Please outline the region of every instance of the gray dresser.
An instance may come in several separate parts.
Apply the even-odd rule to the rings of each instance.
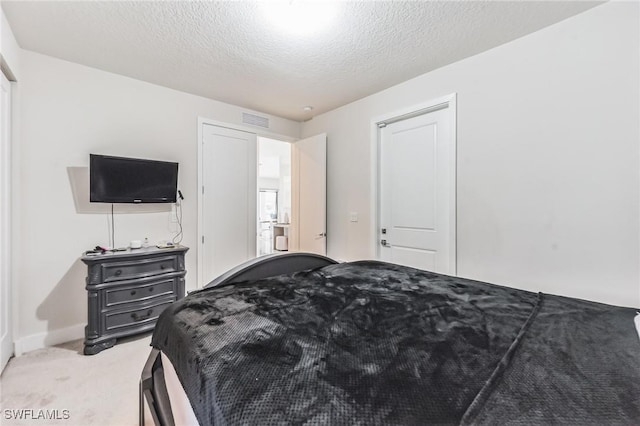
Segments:
[[[185,254],[189,248],[182,246],[171,248],[161,249],[153,247],[91,255],[84,255],[81,259],[88,267],[88,275],[86,281],[86,287],[88,294],[88,323],[85,329],[84,353],[90,356],[113,346],[119,338],[149,331],[153,329],[160,313],[170,304],[184,296],[185,288]]]

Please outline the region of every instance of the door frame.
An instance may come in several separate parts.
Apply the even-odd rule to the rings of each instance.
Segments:
[[[371,254],[373,258],[380,259],[379,233],[381,214],[380,196],[381,186],[381,172],[380,168],[381,152],[381,139],[380,124],[387,124],[411,118],[432,112],[445,109],[449,112],[451,143],[449,157],[450,177],[448,183],[451,196],[449,202],[449,219],[450,223],[449,236],[449,275],[455,275],[457,271],[457,185],[456,179],[457,175],[457,92],[448,95],[430,100],[423,103],[384,114],[374,118],[370,121],[371,148],[371,198],[370,211],[372,219],[370,232],[371,240]]]
[[[203,252],[202,248],[203,240],[203,189],[203,165],[202,161],[203,155],[203,147],[204,137],[203,126],[208,125],[246,132],[254,134],[258,137],[262,137],[271,138],[293,143],[299,139],[288,136],[270,132],[266,129],[263,130],[252,126],[248,126],[223,122],[199,116],[197,120],[197,200],[197,229],[196,252],[197,259],[196,276],[196,289],[201,288],[208,283],[203,282]],[[257,239],[257,216],[256,218],[256,237]],[[256,173],[258,165],[256,161]],[[256,192],[256,200],[259,194]]]
[[[17,309],[12,308],[17,305],[17,294],[14,290],[14,277],[15,271],[14,267],[15,257],[10,249],[16,234],[12,231],[14,223],[15,195],[13,190],[14,178],[16,170],[13,166],[13,160],[16,154],[13,149],[14,115],[14,84],[5,73],[0,71],[2,86],[6,86],[8,94],[8,109],[5,114],[7,119],[1,130],[5,134],[0,136],[0,171],[2,175],[0,179],[0,227],[3,238],[0,242],[0,270],[2,285],[6,285],[7,299],[2,298],[2,303],[7,303],[8,312],[0,314],[5,316],[8,322],[6,325],[10,348],[9,359],[16,354],[17,319]],[[5,105],[1,105],[0,110],[4,116]],[[6,364],[0,364],[0,374],[3,370]]]

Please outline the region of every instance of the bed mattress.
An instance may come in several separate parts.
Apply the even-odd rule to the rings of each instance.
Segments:
[[[201,425],[266,424],[543,424],[637,424],[640,420],[640,342],[634,326],[635,310],[556,296],[540,294],[373,261],[336,264],[315,270],[200,290],[173,304],[160,317],[151,343],[170,359]]]

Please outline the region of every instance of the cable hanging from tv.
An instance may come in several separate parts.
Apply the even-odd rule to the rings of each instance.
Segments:
[[[115,238],[114,219],[114,205],[112,202],[111,207],[111,240],[109,243],[111,248],[114,248],[115,246]]]
[[[176,202],[176,220],[178,224],[178,231],[176,235],[172,239],[172,243],[175,245],[179,245],[182,241],[183,237],[182,216],[182,202],[184,199],[182,192],[178,189],[178,198]]]

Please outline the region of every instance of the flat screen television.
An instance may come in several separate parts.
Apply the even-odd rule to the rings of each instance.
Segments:
[[[90,154],[90,202],[117,203],[172,203],[176,202],[178,172],[178,163],[152,160]]]

